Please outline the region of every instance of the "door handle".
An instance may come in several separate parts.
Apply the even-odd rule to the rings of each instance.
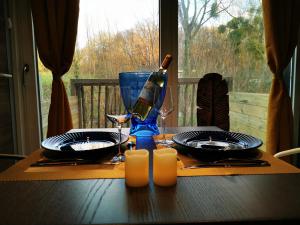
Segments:
[[[25,77],[26,73],[28,73],[30,68],[28,64],[24,64],[23,68],[22,79],[23,86],[26,86],[26,82]]]

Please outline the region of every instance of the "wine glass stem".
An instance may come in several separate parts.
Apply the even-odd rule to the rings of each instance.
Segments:
[[[119,140],[118,151],[118,155],[121,155],[121,134],[122,124],[119,123],[117,126],[119,134]]]
[[[163,141],[166,142],[165,131],[165,120],[162,116],[161,118],[162,125],[163,131]]]

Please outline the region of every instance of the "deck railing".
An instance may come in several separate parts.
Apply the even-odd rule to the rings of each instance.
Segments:
[[[105,127],[110,127],[113,125],[105,119],[105,114],[110,112],[113,110],[116,112],[121,113],[125,111],[122,101],[117,96],[119,89],[117,79],[71,79],[71,95],[77,96],[78,106],[78,113],[79,127],[82,128]],[[230,130],[233,131],[246,133],[260,138],[264,140],[265,136],[268,94],[264,94],[237,92],[232,92],[232,80],[226,78],[229,84],[230,124]],[[196,113],[196,105],[197,87],[199,78],[179,78],[178,83],[178,126],[196,126],[197,122]],[[115,96],[113,98],[109,98],[110,94]],[[113,100],[111,101],[107,101],[108,98]]]
[[[118,96],[115,94],[119,91],[118,84],[118,79],[71,79],[71,96],[76,95],[78,99],[79,128],[108,127],[108,123],[105,117],[105,114],[111,112],[114,106],[115,110],[113,111],[120,113],[124,110],[124,106],[119,98],[115,98],[113,102],[108,101],[109,95],[113,95]]]
[[[81,128],[94,127],[106,127],[110,125],[105,118],[105,114],[113,110],[114,111],[120,113],[124,111],[124,107],[122,101],[116,97],[119,90],[117,79],[71,79],[71,96],[77,96],[78,100],[79,125]],[[178,100],[179,104],[178,121],[179,126],[193,126],[197,124],[196,115],[196,105],[197,87],[199,78],[178,78]],[[229,89],[231,89],[232,83],[230,78],[225,78],[229,84]],[[112,101],[106,101],[110,95],[115,95]]]
[[[71,96],[77,96],[78,100],[79,125],[81,128],[94,127],[106,127],[110,126],[105,118],[105,114],[113,110],[118,113],[124,112],[124,106],[121,100],[116,97],[119,91],[118,80],[116,79],[71,79]],[[178,82],[179,104],[180,102],[179,113],[179,126],[191,126],[196,125],[196,105],[197,85],[200,78],[179,78]],[[107,101],[110,95],[115,95],[112,101]]]

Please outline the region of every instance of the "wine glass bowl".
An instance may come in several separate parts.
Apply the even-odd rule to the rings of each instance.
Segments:
[[[167,118],[168,115],[172,113],[174,109],[172,108],[170,109],[162,107],[163,108],[159,110],[159,113],[162,120],[163,118],[163,120]]]
[[[106,116],[112,123],[121,124],[127,123],[130,119],[131,117],[131,113],[127,113],[127,114],[116,115],[106,114]]]

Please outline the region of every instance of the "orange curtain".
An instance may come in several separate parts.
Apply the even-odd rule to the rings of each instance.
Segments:
[[[69,69],[72,63],[74,53],[77,31],[79,11],[79,0],[32,0],[32,13],[35,33],[35,37],[40,58],[45,67],[52,71],[53,77],[51,99],[48,120],[48,130],[47,137],[61,134],[73,128],[71,114],[68,100],[65,88],[61,78]]]
[[[280,151],[292,148],[293,128],[293,118],[291,101],[284,83],[283,76],[283,72],[289,63],[293,54],[295,48],[297,44],[300,18],[299,14],[300,8],[300,0],[262,0],[265,35],[266,52],[267,54],[268,64],[273,74],[272,84],[269,99],[268,113],[267,130],[266,145],[267,151],[273,154]]]

